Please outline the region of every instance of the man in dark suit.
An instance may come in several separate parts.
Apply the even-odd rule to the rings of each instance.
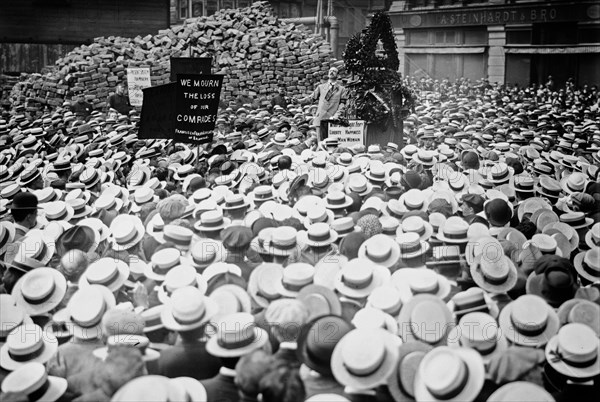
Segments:
[[[212,402],[237,402],[239,398],[238,389],[235,383],[236,373],[235,368],[241,357],[264,347],[268,341],[268,336],[265,330],[257,328],[252,315],[245,313],[235,313],[224,316],[216,329],[217,333],[207,342],[207,352],[220,359],[221,367],[218,374],[212,378],[202,381],[207,393],[207,401]]]
[[[206,350],[206,342],[201,340],[205,327],[203,326],[195,330],[178,332],[180,338],[174,345],[167,348],[161,352],[158,362],[158,374],[171,378],[186,376],[201,380],[211,378],[217,374],[221,365],[219,359],[209,354]]]
[[[316,128],[319,141],[323,140],[323,125],[321,124],[324,120],[335,119],[343,114],[347,100],[347,89],[338,83],[338,70],[334,67],[330,67],[328,74],[328,83],[319,84],[311,95],[295,101],[301,104],[305,104],[318,102],[315,118],[313,119],[312,126]]]

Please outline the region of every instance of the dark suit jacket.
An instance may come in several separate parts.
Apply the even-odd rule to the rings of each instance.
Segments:
[[[158,374],[171,378],[186,376],[201,380],[208,379],[218,374],[221,363],[219,359],[211,355],[206,351],[205,342],[198,341],[193,343],[183,343],[181,342],[162,351],[158,360]]]
[[[207,398],[208,402],[237,402],[239,398],[238,391],[234,381],[234,377],[224,375],[219,373],[215,377],[202,381],[207,393]]]
[[[291,368],[299,369],[301,364],[297,357],[295,350],[284,348],[279,348],[279,350],[273,355],[275,359],[275,364],[280,365]]]

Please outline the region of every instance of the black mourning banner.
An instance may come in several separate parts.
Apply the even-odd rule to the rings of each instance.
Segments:
[[[139,129],[138,134],[138,138],[143,139],[170,139],[174,138],[174,126],[176,111],[175,105],[176,103],[176,83],[167,84],[143,89],[143,102]]]
[[[186,142],[198,144],[212,142],[223,80],[224,75],[203,75],[181,74],[177,76],[176,91],[176,111],[174,133],[174,139],[179,142]]]
[[[178,74],[211,74],[212,58],[181,58],[171,57],[170,62],[171,71],[170,80],[171,82],[175,82]]]

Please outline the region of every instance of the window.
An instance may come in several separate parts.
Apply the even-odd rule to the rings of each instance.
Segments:
[[[506,40],[507,44],[532,44],[532,32],[530,27],[522,28],[510,28],[506,27]]]
[[[428,45],[430,44],[429,39],[429,31],[427,30],[407,30],[408,44],[412,46],[424,45]]]
[[[177,4],[178,18],[180,19],[184,19],[189,18],[189,13],[188,15],[189,8],[189,4],[188,0],[177,0]]]
[[[577,26],[575,22],[572,23],[557,23],[533,24],[532,39],[532,44],[547,45],[560,45],[577,44]]]
[[[192,0],[192,17],[196,17],[203,16],[204,14],[204,0]]]
[[[407,40],[407,44],[410,46],[425,46],[429,45],[438,46],[476,45],[483,45],[487,44],[487,31],[484,29],[479,28],[475,29],[443,29],[434,30],[414,29],[406,30]]]
[[[600,43],[600,26],[580,26],[578,29],[579,43]]]

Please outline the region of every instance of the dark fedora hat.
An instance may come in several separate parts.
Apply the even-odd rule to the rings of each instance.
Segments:
[[[333,351],[338,342],[349,332],[354,329],[353,325],[341,317],[334,315],[327,315],[315,319],[304,325],[298,340],[297,355],[299,360],[308,367],[313,370],[324,376],[332,377],[333,375],[330,362]]]
[[[546,260],[550,261],[543,270],[539,269],[531,273],[527,280],[526,287],[527,294],[534,294],[543,298],[549,304],[553,307],[557,308],[564,302],[574,297],[578,287],[574,268],[572,264],[568,259],[560,257],[544,255],[536,263],[537,267]]]

